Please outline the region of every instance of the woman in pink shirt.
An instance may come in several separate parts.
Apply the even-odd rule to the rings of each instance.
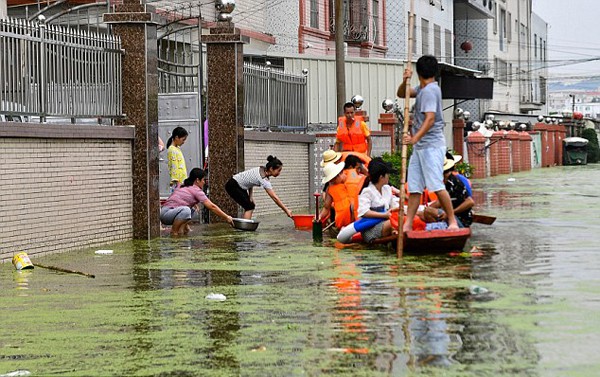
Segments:
[[[205,174],[203,170],[199,168],[193,168],[188,177],[184,180],[183,185],[172,193],[161,208],[160,217],[161,222],[166,225],[172,225],[171,232],[172,237],[182,234],[187,234],[190,230],[189,225],[192,215],[192,207],[200,203],[231,225],[233,224],[232,217],[223,212],[220,208],[209,200],[203,190],[205,182]]]

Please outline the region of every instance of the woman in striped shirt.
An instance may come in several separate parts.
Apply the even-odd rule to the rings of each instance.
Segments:
[[[266,165],[254,168],[238,173],[228,180],[225,186],[227,192],[238,204],[244,208],[243,219],[251,219],[255,207],[255,203],[252,196],[254,187],[263,187],[272,200],[285,212],[288,217],[292,217],[292,212],[285,206],[275,193],[270,181],[270,177],[276,177],[280,175],[282,168],[282,162],[277,158],[273,156],[268,156]]]

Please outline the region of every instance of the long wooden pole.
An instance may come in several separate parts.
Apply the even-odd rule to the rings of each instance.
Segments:
[[[404,221],[404,204],[406,200],[406,192],[405,188],[407,164],[407,146],[403,141],[404,136],[408,134],[408,128],[410,121],[410,111],[409,107],[410,103],[410,97],[411,89],[409,79],[407,79],[405,83],[404,119],[403,130],[400,140],[402,143],[401,157],[402,163],[400,174],[400,201],[399,206],[400,206],[398,226],[397,255],[398,258],[402,258],[403,254],[403,247],[404,235],[402,230]],[[410,9],[408,27],[407,63],[408,68],[412,69],[412,53],[414,41],[414,0],[410,0]]]
[[[336,96],[337,114],[343,115],[343,106],[346,101],[346,97],[345,58],[345,15],[343,9],[343,0],[336,0],[334,12],[335,18],[335,56],[336,78]]]

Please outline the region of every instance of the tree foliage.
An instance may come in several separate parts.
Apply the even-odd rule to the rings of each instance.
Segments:
[[[588,152],[587,163],[598,163],[600,160],[600,146],[599,146],[597,134],[595,130],[590,128],[585,128],[582,133],[582,137],[589,141],[587,148]]]

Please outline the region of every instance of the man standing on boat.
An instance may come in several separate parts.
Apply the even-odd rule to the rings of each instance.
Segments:
[[[410,91],[410,97],[416,98],[414,109],[414,118],[410,135],[404,135],[403,144],[414,145],[408,168],[408,179],[409,197],[406,218],[403,228],[404,233],[413,229],[413,221],[419,205],[421,195],[426,187],[430,192],[435,192],[442,207],[448,217],[448,229],[459,229],[453,210],[451,200],[443,181],[443,172],[446,150],[446,144],[443,130],[444,126],[441,90],[435,80],[438,70],[438,63],[436,58],[426,54],[417,60],[416,67],[419,80],[419,85],[411,89],[406,87],[412,76],[412,71],[409,67],[405,70],[402,84],[398,88],[397,95],[401,98],[405,96],[406,89]]]
[[[342,152],[346,151],[363,153],[370,157],[371,153],[372,145],[370,129],[361,117],[355,116],[356,107],[352,102],[349,102],[344,105],[344,115],[338,119],[338,125],[334,150],[337,152]]]

